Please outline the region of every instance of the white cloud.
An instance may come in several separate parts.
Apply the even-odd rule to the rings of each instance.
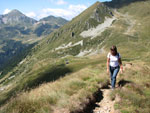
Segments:
[[[42,12],[41,17],[44,16],[52,15],[56,16],[65,17],[63,18],[68,18],[73,16],[73,13],[70,11],[63,9],[58,9],[46,8],[48,9],[43,9],[43,14]]]
[[[37,17],[35,16],[37,15],[33,12],[28,12],[30,13],[26,13],[26,16],[33,18]]]
[[[40,19],[47,16],[51,15],[55,16],[59,17],[57,16],[65,18],[69,20],[70,20],[74,17],[78,15],[80,13],[88,7],[84,5],[68,5],[70,6],[66,9],[56,8],[49,8],[43,9],[37,18]]]
[[[58,5],[63,5],[68,3],[63,0],[59,0],[55,3]]]
[[[3,13],[3,14],[7,14],[12,10],[6,9],[5,9]]]
[[[88,7],[84,5],[69,5],[69,9],[75,11],[82,11],[86,9]]]
[[[69,5],[68,11],[69,10],[74,14],[72,15],[76,16],[88,7],[84,5]]]

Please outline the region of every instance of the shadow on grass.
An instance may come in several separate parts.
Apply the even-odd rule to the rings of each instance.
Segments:
[[[4,94],[0,95],[1,96],[0,101],[0,107],[4,104],[8,102],[9,102],[9,100],[12,96],[12,98],[16,96],[14,95],[18,94],[16,93],[16,89],[14,89],[16,88],[12,89],[8,92]]]
[[[104,2],[105,5],[112,8],[119,8],[130,5],[132,3],[137,2],[148,1],[146,0],[113,0],[110,2]]]
[[[126,85],[126,84],[130,84],[134,82],[130,81],[127,80],[122,79],[116,84],[120,87],[122,87]],[[109,79],[106,83],[106,84],[103,85],[101,89],[110,89],[111,85]]]
[[[28,89],[37,87],[39,85],[43,83],[45,83],[49,82],[54,81],[60,78],[60,77],[64,77],[66,74],[74,72],[68,67],[67,68],[65,64],[61,64],[59,65],[53,66],[53,67],[43,72],[39,73],[37,78],[33,80],[28,82],[25,86],[25,90],[27,87]]]
[[[43,68],[43,71],[38,72],[34,75],[28,75],[28,77],[22,78],[22,80],[18,83],[17,81],[17,86],[13,88],[4,94],[0,95],[1,96],[0,99],[0,106],[4,104],[8,101],[9,101],[10,98],[15,98],[17,94],[24,90],[25,91],[29,91],[33,88],[35,88],[39,86],[40,84],[50,82],[55,81],[60,78],[65,76],[65,75],[70,73],[75,72],[89,65],[93,65],[98,64],[98,61],[95,61],[87,63],[83,63],[72,65],[67,65],[63,63],[58,65],[56,65],[52,67]],[[1,98],[2,97],[4,98]]]
[[[122,81],[121,79],[118,83],[118,86],[121,87],[125,86],[127,84],[132,83],[134,82],[130,81],[122,79]]]
[[[73,72],[68,66],[67,68],[65,64],[61,64],[59,65],[54,66],[49,69],[48,69],[43,72],[41,72],[36,75],[37,77],[38,78],[31,79],[30,79],[30,75],[27,80],[26,80],[21,83],[21,80],[20,82],[16,87],[12,89],[8,92],[4,94],[3,93],[3,98],[0,98],[0,107],[3,103],[4,105],[7,101],[8,99],[8,102],[11,97],[13,98],[17,96],[15,95],[23,90],[28,91],[32,89],[33,88],[35,88],[40,85],[40,84],[49,82],[54,81],[60,78],[60,77],[64,77],[67,74]],[[31,77],[32,78],[32,75]]]

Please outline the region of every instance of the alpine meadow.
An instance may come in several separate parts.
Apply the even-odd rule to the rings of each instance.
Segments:
[[[30,32],[26,34],[21,34],[22,38],[15,38],[21,36],[18,34],[12,40],[18,40],[25,44],[30,44],[24,49],[25,53],[21,53],[8,63],[2,71],[4,71],[4,73],[0,75],[0,113],[150,113],[150,0],[113,0],[108,2],[100,2],[98,1],[70,21],[68,21],[62,18],[51,17],[43,18],[37,24],[37,21],[30,18],[27,22],[31,24],[27,28]],[[122,58],[124,72],[118,74],[116,83],[117,88],[114,90],[109,89],[110,81],[110,77],[107,73],[107,68],[106,63],[107,59],[107,55],[112,45],[116,45],[117,46]],[[6,25],[3,23],[2,27],[0,26],[0,38],[5,32],[4,36],[7,36],[7,32],[12,32],[6,29]],[[28,37],[32,37],[32,43],[27,41]],[[9,63],[16,62],[11,69]],[[13,30],[19,29],[21,33],[20,27],[16,28],[12,27]],[[3,46],[0,40],[0,47]],[[47,24],[42,24],[44,20]],[[15,27],[21,24],[19,22]],[[0,17],[0,23],[1,25],[1,15]],[[21,27],[25,27],[23,24]]]

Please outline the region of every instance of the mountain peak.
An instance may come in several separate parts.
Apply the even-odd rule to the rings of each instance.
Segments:
[[[100,1],[96,1],[96,5],[98,3],[99,5]]]
[[[41,22],[45,21],[50,23],[53,24],[63,25],[67,23],[68,21],[65,19],[61,17],[56,17],[51,15],[47,17],[45,17],[42,19],[40,19],[40,23]]]
[[[16,9],[13,10],[7,14],[3,15],[3,23],[6,24],[25,24],[25,25],[29,24],[33,24],[37,22],[37,21],[24,15],[23,13]]]
[[[13,13],[21,13],[19,10],[15,9],[14,9],[10,12]]]
[[[26,16],[18,10],[17,9],[13,9],[12,11],[5,15],[16,16],[21,16],[19,15],[24,16]]]

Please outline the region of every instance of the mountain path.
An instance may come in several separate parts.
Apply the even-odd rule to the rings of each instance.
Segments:
[[[116,10],[114,10],[115,13],[118,18],[123,18],[125,20],[128,25],[127,29],[124,33],[125,35],[129,35],[133,36],[133,35],[135,31],[134,32],[134,27],[136,23],[136,21],[137,20],[133,19],[133,17],[128,14],[129,13],[123,14],[121,13]]]
[[[108,85],[106,86],[108,87],[101,89],[103,96],[102,94],[103,98],[100,102],[98,102],[96,103],[96,107],[94,108],[92,113],[120,113],[120,111],[119,110],[115,110],[114,106],[115,102],[116,102],[120,101],[120,97],[117,95],[115,95],[115,99],[111,100],[110,96],[111,92],[115,91],[117,87],[117,90],[119,88],[123,88],[123,85],[121,85],[122,84],[124,83],[121,83],[121,82],[125,82],[123,81],[121,81],[119,79],[118,86],[116,83],[116,87],[113,91],[110,87],[112,86]],[[133,67],[131,66],[134,64],[130,63],[126,63],[124,67],[124,71],[125,69],[129,69]],[[121,84],[119,86],[119,81],[120,83]]]
[[[115,101],[112,101],[109,96],[109,94],[110,94],[112,90],[110,89],[102,89],[103,94],[103,98],[100,102],[96,103],[98,106],[99,107],[96,107],[93,111],[93,113],[116,113],[114,109],[114,105]]]

